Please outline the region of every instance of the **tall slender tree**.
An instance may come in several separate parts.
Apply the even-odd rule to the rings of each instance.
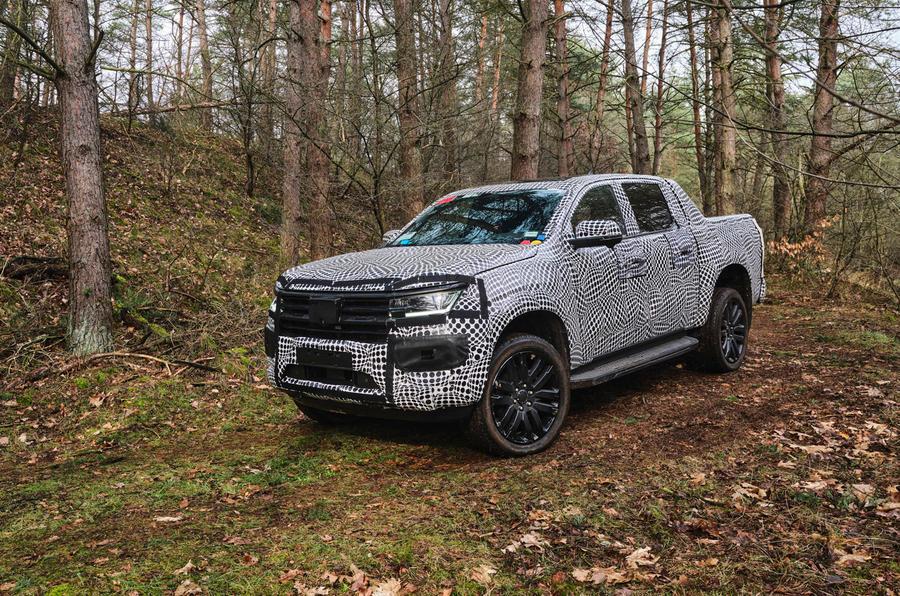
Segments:
[[[558,172],[559,177],[566,177],[574,173],[575,161],[572,127],[570,117],[569,78],[569,69],[567,48],[566,14],[564,0],[554,0],[554,30],[556,57],[559,71],[557,83],[557,113],[559,129]]]
[[[621,7],[624,39],[625,43],[625,81],[630,119],[630,125],[629,136],[633,143],[632,160],[632,169],[635,174],[651,174],[651,166],[644,114],[644,106],[636,60],[636,53],[634,41],[634,23],[631,5],[631,0],[621,0]]]
[[[712,35],[711,46],[715,111],[716,109],[715,179],[714,196],[716,213],[720,215],[734,212],[736,208],[735,200],[736,144],[736,127],[733,119],[736,111],[736,98],[733,85],[733,46],[731,20],[731,12],[725,0],[716,0],[711,12],[712,22],[710,26]]]
[[[779,40],[783,8],[777,0],[764,0],[765,8],[765,25],[767,89],[769,127],[771,132],[773,187],[772,194],[774,233],[776,239],[781,239],[786,235],[790,222],[791,206],[787,164],[789,157],[789,148],[785,133],[785,92],[781,69],[781,59],[779,51]]]
[[[50,7],[58,63],[55,79],[60,101],[61,155],[64,167],[68,215],[67,229],[69,256],[69,342],[74,353],[82,355],[108,351],[113,345],[112,327],[111,272],[107,218],[103,178],[97,82],[95,74],[95,41],[90,35],[87,0],[51,0]]]
[[[812,135],[807,164],[807,178],[805,192],[805,209],[803,226],[806,234],[811,234],[826,216],[826,206],[830,188],[830,172],[833,159],[832,148],[834,98],[833,94],[837,81],[838,62],[837,57],[839,26],[839,0],[821,0],[820,5],[818,47],[818,58],[812,114]]]
[[[406,218],[410,219],[419,213],[424,207],[422,178],[421,140],[419,123],[417,66],[415,37],[416,21],[411,0],[395,0],[395,33],[397,54],[398,104],[398,115],[400,131],[399,157],[400,175],[400,192],[402,205]]]
[[[541,120],[541,105],[543,82],[543,67],[545,58],[549,10],[547,0],[528,0],[524,5],[520,4],[523,10],[521,17],[523,22],[520,43],[520,55],[515,112],[513,118],[513,139],[510,177],[514,180],[533,179],[538,177],[540,124]]]
[[[700,110],[701,102],[696,35],[694,25],[693,6],[691,0],[686,0],[685,8],[686,12],[689,52],[692,98],[692,119],[694,138],[694,146],[701,198],[701,204],[705,209],[709,201],[709,191],[705,158],[705,151]]]

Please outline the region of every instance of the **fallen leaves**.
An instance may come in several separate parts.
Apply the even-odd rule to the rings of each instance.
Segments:
[[[487,586],[493,582],[493,576],[498,572],[495,568],[487,564],[481,564],[472,570],[470,576],[474,581],[483,586]]]
[[[645,547],[634,550],[626,558],[626,565],[632,569],[637,569],[641,566],[654,566],[659,559],[660,558],[651,556],[651,547]]]
[[[174,593],[174,596],[195,596],[203,593],[202,588],[189,579],[186,579],[177,587]]]
[[[153,521],[160,523],[177,523],[183,521],[183,516],[156,516]]]

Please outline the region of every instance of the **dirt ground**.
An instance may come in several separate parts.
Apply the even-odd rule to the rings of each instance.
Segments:
[[[676,362],[579,394],[561,439],[545,453],[524,459],[495,459],[471,450],[455,425],[420,425],[367,421],[330,429],[300,417],[287,397],[265,387],[259,355],[240,353],[224,364],[224,374],[166,369],[151,361],[109,360],[5,394],[0,410],[0,592],[70,594],[104,592],[147,593],[455,593],[741,592],[894,594],[900,589],[900,480],[898,461],[898,318],[895,311],[863,302],[824,305],[801,289],[778,288],[755,312],[750,356],[742,371],[723,377],[692,372]]]

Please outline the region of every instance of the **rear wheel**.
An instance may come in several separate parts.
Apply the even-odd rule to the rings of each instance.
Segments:
[[[568,372],[563,358],[549,342],[533,335],[517,334],[504,340],[495,352],[488,374],[485,390],[469,421],[468,428],[469,435],[478,446],[489,452],[502,455],[520,456],[536,453],[548,447],[558,436],[570,405],[570,394]]]
[[[741,294],[733,288],[716,287],[711,302],[710,313],[706,323],[700,330],[698,337],[700,344],[697,352],[691,359],[691,363],[697,368],[711,372],[730,372],[738,369],[743,364],[747,349],[750,325],[750,312]]]

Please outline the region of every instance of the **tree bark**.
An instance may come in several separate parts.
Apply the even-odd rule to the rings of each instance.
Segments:
[[[826,216],[827,199],[830,192],[830,184],[828,180],[833,160],[832,151],[833,118],[834,98],[829,90],[834,89],[837,82],[837,39],[839,31],[839,0],[822,0],[820,7],[817,78],[813,105],[812,122],[812,136],[807,167],[808,173],[805,191],[804,232],[808,235],[813,234]]]
[[[592,171],[596,171],[602,147],[603,137],[602,125],[604,117],[608,78],[610,48],[613,29],[614,5],[615,0],[608,0],[607,7],[604,37],[601,55],[601,61],[595,109],[595,123],[592,138],[591,165]]]
[[[203,96],[202,101],[208,102],[213,100],[212,85],[212,64],[209,46],[207,19],[205,0],[196,0],[195,7],[195,16],[197,24],[199,43],[199,51],[201,59],[201,72],[202,80],[201,91]],[[200,120],[201,128],[207,131],[211,131],[213,126],[212,109],[204,109],[200,111]]]
[[[643,49],[642,68],[640,73],[641,89],[641,96],[647,97],[647,87],[649,71],[649,54],[651,43],[652,32],[653,0],[648,0],[647,5],[647,14],[645,26],[645,36]]]
[[[559,128],[558,175],[562,177],[567,177],[573,174],[575,168],[573,138],[569,113],[570,102],[569,95],[569,68],[567,56],[567,37],[564,0],[554,0],[554,33],[557,58],[559,70],[558,85],[557,112]]]
[[[477,43],[477,57],[474,94],[475,101],[482,111],[485,106],[483,105],[485,98],[485,45],[488,32],[488,17],[486,14],[481,17],[481,25],[480,32]]]
[[[772,167],[773,177],[773,207],[774,235],[777,240],[786,237],[790,223],[791,205],[788,172],[786,165],[789,158],[785,130],[786,126],[784,109],[785,101],[785,93],[781,70],[781,60],[778,49],[783,9],[777,0],[764,0],[765,8],[765,24],[767,87],[767,94],[769,105],[769,127],[772,131],[771,140],[773,159]]]
[[[548,10],[548,0],[529,0],[524,4],[523,24],[520,45],[521,54],[518,72],[518,81],[515,112],[513,119],[513,140],[510,177],[514,180],[534,179],[538,177],[539,153],[539,143],[543,78],[543,66],[546,49]]]
[[[700,109],[701,105],[697,61],[698,60],[696,38],[694,28],[693,9],[691,0],[686,0],[686,8],[692,95],[692,115],[695,151],[701,198],[701,204],[705,206],[709,202],[703,139]]]
[[[20,57],[22,38],[11,30],[7,30],[5,39],[4,50],[0,67],[0,110],[13,104],[18,68],[17,61]],[[24,29],[25,9],[25,0],[17,0],[10,4],[10,18],[20,29]]]
[[[633,20],[631,5],[631,0],[622,0],[622,14],[623,30],[625,41],[625,83],[627,91],[631,123],[631,135],[634,145],[634,150],[632,158],[632,168],[635,174],[649,174],[651,170],[649,151],[644,115],[643,99],[640,88],[640,82],[637,70]]]
[[[439,79],[439,104],[441,112],[441,143],[443,147],[443,174],[442,187],[452,187],[456,185],[459,178],[459,169],[456,132],[457,128],[456,114],[458,107],[457,103],[458,99],[456,81],[456,62],[452,26],[452,0],[440,0]]]
[[[417,88],[415,33],[415,22],[411,0],[395,0],[395,27],[397,58],[397,71],[399,98],[398,113],[400,132],[399,157],[400,175],[400,195],[403,209],[407,219],[411,219],[424,209],[422,179],[422,169]]]
[[[300,261],[300,235],[305,232],[309,245],[309,256],[311,260],[323,258],[331,252],[333,240],[333,218],[328,202],[329,166],[327,126],[323,111],[330,65],[328,45],[331,34],[330,1],[323,0],[320,6],[308,0],[292,0],[289,5],[288,45],[284,155],[285,168],[283,192],[282,258],[289,265]],[[303,196],[308,200],[304,214]]]
[[[156,106],[154,95],[153,82],[154,55],[153,52],[153,0],[145,0],[145,74],[144,74],[147,103],[147,108],[150,112],[150,118],[151,122],[155,122],[155,116],[153,112]]]
[[[57,61],[64,72],[57,74],[56,82],[61,106],[60,130],[61,136],[61,150],[68,206],[69,288],[70,309],[69,322],[69,343],[74,354],[83,355],[107,351],[112,347],[111,273],[107,217],[104,192],[97,84],[93,59],[86,0],[52,0],[50,4],[51,18],[58,55]]]
[[[718,118],[716,148],[715,207],[717,215],[733,213],[735,209],[736,131],[733,119],[736,109],[736,99],[733,87],[732,65],[733,59],[733,44],[730,12],[722,0],[716,0],[716,6],[712,9],[713,21],[711,28],[714,33],[713,51],[714,93]]]
[[[662,119],[664,92],[664,81],[666,52],[668,25],[668,0],[664,0],[663,5],[662,26],[660,46],[658,58],[658,70],[655,111],[654,136],[654,149],[652,171],[653,175],[659,175],[662,152]]]

